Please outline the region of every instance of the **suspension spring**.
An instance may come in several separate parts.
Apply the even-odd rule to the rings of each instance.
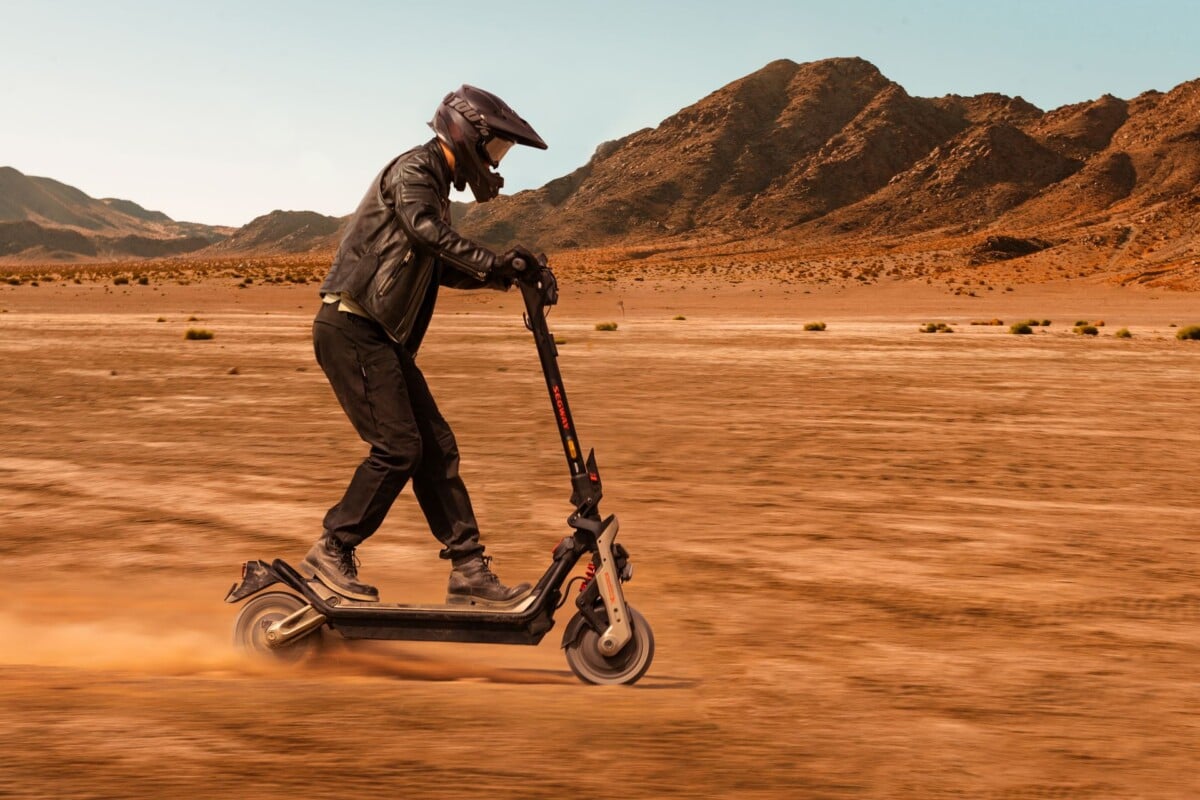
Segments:
[[[579,591],[582,592],[587,588],[593,578],[594,578],[597,567],[595,561],[589,561],[584,578]]]

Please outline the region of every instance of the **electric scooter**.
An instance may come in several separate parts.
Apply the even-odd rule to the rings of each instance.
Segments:
[[[602,485],[593,450],[584,459],[559,371],[556,345],[546,322],[546,311],[558,301],[557,281],[542,255],[535,264],[524,265],[516,279],[524,300],[526,326],[533,334],[571,478],[573,511],[566,521],[573,531],[554,547],[551,564],[525,598],[508,608],[466,605],[413,605],[358,601],[341,596],[316,578],[307,579],[283,559],[247,561],[242,567],[242,579],[231,588],[224,601],[234,603],[248,599],[235,620],[234,643],[249,651],[293,664],[310,658],[320,649],[326,627],[348,639],[412,640],[537,645],[554,624],[554,616],[575,580],[583,581],[574,603],[577,610],[563,632],[561,644],[569,667],[584,682],[595,684],[633,684],[649,670],[654,653],[653,631],[640,613],[626,603],[622,585],[631,579],[633,570],[626,548],[614,541],[620,528],[616,515],[600,516]],[[585,574],[567,581],[568,576],[583,556],[591,556]]]

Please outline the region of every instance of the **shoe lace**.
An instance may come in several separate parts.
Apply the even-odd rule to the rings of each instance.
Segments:
[[[492,556],[481,556],[482,564],[480,571],[480,575],[482,579],[490,583],[501,584],[498,576],[491,570],[490,565],[492,560]]]
[[[347,547],[342,550],[340,557],[340,564],[345,574],[352,579],[357,579],[358,573],[358,568],[361,562],[356,553],[356,549],[352,547]]]

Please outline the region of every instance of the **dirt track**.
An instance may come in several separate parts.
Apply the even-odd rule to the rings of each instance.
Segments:
[[[606,483],[605,511],[617,512],[637,570],[627,594],[654,626],[659,651],[650,673],[636,688],[585,688],[568,673],[553,630],[539,648],[358,643],[333,649],[321,666],[294,673],[243,661],[227,645],[235,609],[219,602],[246,558],[301,555],[362,452],[310,356],[311,287],[233,290],[218,287],[19,287],[1,292],[0,497],[7,585],[0,607],[0,797],[432,797],[1193,798],[1199,795],[1200,519],[1195,482],[1200,344],[1174,341],[1168,322],[1200,323],[1195,296],[1047,288],[969,300],[903,286],[781,297],[746,286],[728,298],[628,285],[567,291],[551,325],[562,338],[562,367],[585,446],[595,446]],[[420,360],[464,451],[464,471],[500,573],[513,581],[538,575],[565,528],[568,487],[536,361],[514,297],[446,295]],[[393,600],[438,601],[446,572],[407,492],[378,536],[362,549],[364,575]],[[1037,315],[1056,324],[1024,338],[968,320]],[[1070,322],[1105,317],[1098,340],[1071,335]],[[954,335],[917,333],[918,322],[956,322]],[[188,326],[216,331],[211,342],[183,341]],[[825,333],[802,332],[802,322],[824,319]],[[608,318],[622,323],[615,334],[592,330]],[[1128,324],[1134,340],[1110,336]]]

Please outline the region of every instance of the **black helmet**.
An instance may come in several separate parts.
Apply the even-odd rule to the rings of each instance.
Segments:
[[[503,184],[503,177],[491,170],[499,165],[500,160],[513,143],[547,150],[547,145],[530,125],[497,96],[468,84],[445,96],[429,125],[453,153],[455,162],[454,188],[462,192],[468,183],[477,202],[485,202],[496,197]]]

